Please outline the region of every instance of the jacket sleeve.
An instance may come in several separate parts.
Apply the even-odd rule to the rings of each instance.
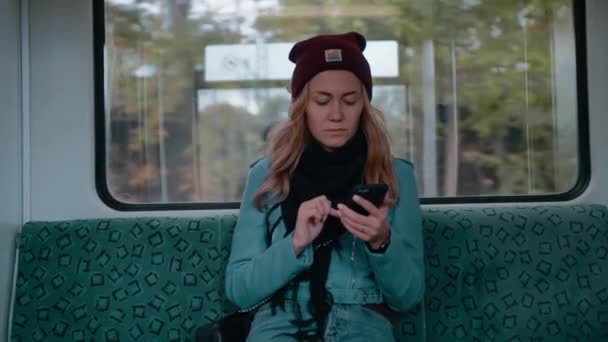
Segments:
[[[267,246],[265,240],[266,222],[265,218],[266,212],[258,210],[254,205],[252,201],[254,195],[263,182],[267,171],[267,161],[263,160],[254,165],[250,169],[241,204],[239,215],[233,236],[231,251],[226,270],[226,280],[225,287],[227,298],[242,309],[249,309],[271,295],[312,264],[313,255],[312,246],[308,246],[296,257],[292,244],[292,234],[275,239],[271,246]]]
[[[399,198],[394,207],[392,221],[389,217],[391,233],[391,240],[384,253],[374,253],[367,249],[368,259],[375,276],[377,284],[383,295],[384,301],[393,309],[397,311],[406,311],[422,300],[424,293],[424,266],[421,215],[413,167],[410,163],[397,159],[394,164],[399,188]]]

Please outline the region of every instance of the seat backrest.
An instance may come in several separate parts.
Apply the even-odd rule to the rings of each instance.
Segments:
[[[12,327],[12,338],[17,341],[51,341],[55,340],[88,341],[92,338],[107,341],[130,340],[152,340],[175,341],[194,338],[195,328],[236,309],[226,299],[224,292],[224,272],[231,245],[236,215],[199,218],[142,218],[77,220],[46,222],[29,222],[23,226],[19,245],[18,266]],[[423,305],[418,305],[395,324],[396,334],[403,338],[420,340],[424,335]]]
[[[608,213],[605,207],[596,205],[578,206],[553,206],[456,209],[424,209],[424,233],[426,273],[426,327],[427,341],[608,341]]]
[[[424,302],[405,314],[394,327],[398,341],[551,341],[556,340],[589,341],[604,340],[608,334],[608,211],[602,205],[575,206],[499,207],[466,209],[444,208],[423,210],[426,294]],[[78,341],[159,340],[174,341],[191,339],[197,326],[216,319],[235,309],[226,299],[224,293],[224,270],[229,254],[236,215],[198,218],[140,218],[31,222],[24,225],[21,235],[11,337],[16,341]]]
[[[31,222],[24,225],[20,237],[12,332],[12,339],[16,341],[89,341],[93,338],[98,341],[140,340],[176,341],[191,340],[197,326],[215,319],[231,309],[224,296],[224,270],[230,248],[232,233],[236,220],[235,214],[204,218],[137,218],[94,220],[76,220],[60,222]]]

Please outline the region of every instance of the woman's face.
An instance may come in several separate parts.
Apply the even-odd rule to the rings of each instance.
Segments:
[[[309,81],[309,97],[306,108],[306,117],[308,128],[314,138],[328,151],[343,146],[357,131],[364,103],[361,81],[351,72],[343,70],[328,70],[318,74]]]

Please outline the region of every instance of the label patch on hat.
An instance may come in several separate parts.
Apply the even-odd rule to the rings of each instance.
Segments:
[[[341,49],[327,49],[329,50],[325,50],[325,61],[328,62],[341,62],[342,60],[342,56]]]

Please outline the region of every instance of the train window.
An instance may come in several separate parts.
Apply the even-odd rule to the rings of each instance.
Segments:
[[[286,89],[293,67],[286,55],[294,42],[319,33],[361,31],[368,39],[367,57],[371,65],[375,89],[373,104],[384,112],[394,154],[415,163],[420,193],[426,203],[555,200],[565,199],[588,178],[585,127],[586,113],[580,63],[581,59],[578,36],[580,16],[573,1],[392,0],[365,1],[243,0],[100,0],[95,2],[97,93],[97,183],[101,196],[118,208],[229,208],[238,206],[249,163],[261,157],[265,132],[272,123],[285,119],[290,96]]]

